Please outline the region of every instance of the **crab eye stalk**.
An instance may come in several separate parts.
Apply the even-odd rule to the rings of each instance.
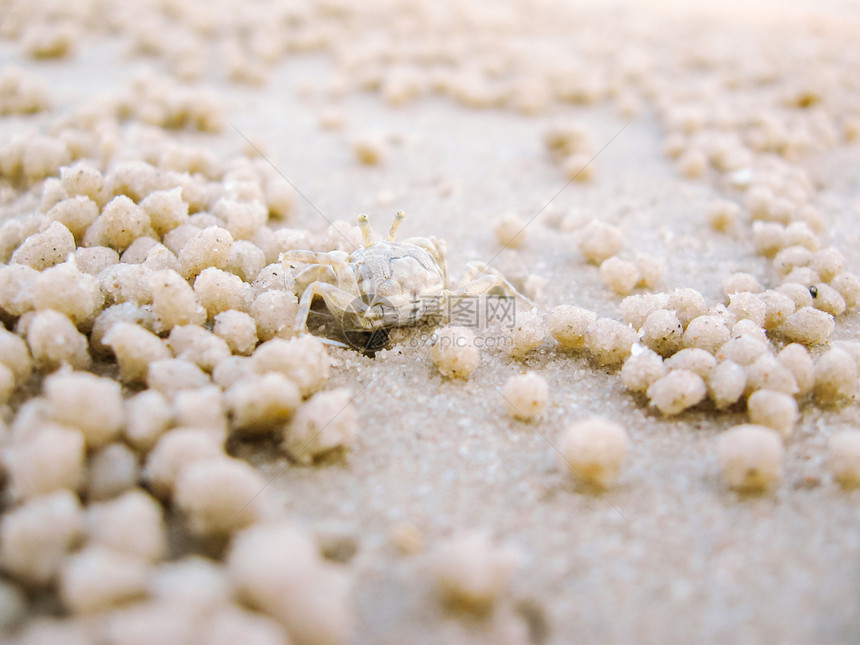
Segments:
[[[396,213],[389,232],[387,239],[389,241],[394,241],[396,238],[397,231],[402,221],[405,217],[405,212],[401,210]]]
[[[360,214],[357,219],[358,219],[358,225],[362,233],[363,241],[365,247],[369,247],[372,243],[371,227],[370,226],[368,216],[365,214]]]

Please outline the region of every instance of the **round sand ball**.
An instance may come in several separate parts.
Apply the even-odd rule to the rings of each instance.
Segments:
[[[226,391],[234,385],[257,374],[254,368],[253,363],[250,357],[238,356],[232,356],[222,361],[213,371],[212,376],[213,382]]]
[[[72,260],[47,269],[40,273],[33,282],[33,302],[36,310],[52,309],[67,315],[77,327],[90,324],[100,312],[105,298],[100,290],[99,281],[93,276],[80,272],[72,258]]]
[[[173,327],[166,343],[176,358],[187,360],[195,364],[203,370],[211,373],[215,366],[232,355],[229,347],[225,341],[206,329],[193,325],[182,325]]]
[[[274,372],[261,375],[253,374],[239,380],[229,387],[225,394],[227,406],[230,410],[235,427],[246,432],[254,433],[271,431],[291,418],[301,402],[301,395],[295,383],[280,373]]]
[[[666,264],[662,259],[640,254],[635,257],[634,263],[639,274],[639,278],[635,286],[646,289],[653,289],[662,278],[666,271]]]
[[[340,388],[315,394],[297,410],[293,419],[284,432],[284,448],[293,460],[302,464],[309,464],[320,458],[334,452],[343,454],[351,449],[358,428],[355,409],[351,402],[353,395],[348,389]]]
[[[665,294],[638,294],[624,298],[621,303],[620,307],[624,322],[637,330],[641,329],[647,317],[652,313],[659,310],[664,309],[668,298]]]
[[[747,405],[750,421],[754,424],[769,427],[775,430],[784,438],[789,437],[799,416],[797,404],[794,397],[782,392],[767,390],[757,390],[748,398]]]
[[[102,342],[112,350],[120,367],[120,379],[126,383],[146,382],[150,364],[162,360],[169,359],[171,354],[165,343],[158,336],[138,325],[126,322],[120,322],[113,325],[104,336]]]
[[[0,364],[4,365],[11,370],[14,376],[16,386],[20,386],[27,382],[31,375],[33,367],[33,362],[29,350],[25,341],[15,334],[5,329],[0,328]]]
[[[681,347],[684,331],[676,314],[672,311],[662,309],[652,313],[646,318],[640,331],[641,341],[651,349],[665,357],[674,353]]]
[[[791,371],[787,368],[773,355],[766,353],[745,367],[747,378],[747,392],[762,389],[773,390],[787,394],[794,395],[799,391]]]
[[[824,282],[829,282],[844,271],[845,259],[842,253],[837,249],[833,247],[827,247],[816,252],[810,261],[809,266],[818,273]]]
[[[505,400],[507,411],[513,418],[526,421],[541,416],[545,410],[548,402],[549,388],[545,379],[534,371],[510,377],[503,386],[502,393]]]
[[[317,545],[291,525],[282,522],[258,524],[242,531],[232,541],[227,559],[228,570],[238,596],[251,606],[261,609],[281,622],[287,629],[291,642],[299,644],[332,644],[349,642],[352,632],[353,617],[347,581],[337,566],[323,560]]]
[[[769,345],[755,337],[750,335],[741,335],[726,342],[716,351],[716,358],[719,360],[731,360],[743,366],[751,365],[753,363],[769,351]]]
[[[115,551],[142,558],[154,564],[163,558],[167,549],[167,534],[161,506],[156,500],[140,489],[134,489],[110,501],[90,506],[87,511],[88,534],[91,544],[97,544]]]
[[[136,238],[122,254],[121,259],[122,263],[135,264],[140,264],[144,262],[149,252],[155,247],[159,245],[159,241],[150,236],[144,235],[144,236]]]
[[[441,375],[452,378],[467,378],[477,367],[480,362],[480,351],[476,343],[475,333],[471,329],[464,327],[450,326],[438,330],[434,335],[434,341],[430,349],[431,356]]]
[[[860,279],[856,274],[849,272],[842,272],[833,278],[830,283],[832,287],[838,291],[843,298],[848,309],[854,309],[860,302]]]
[[[830,439],[828,445],[829,450],[828,459],[828,466],[836,481],[845,488],[854,488],[860,486],[860,432],[854,430],[835,433]]]
[[[706,302],[703,295],[695,289],[687,288],[676,289],[670,294],[665,306],[665,308],[675,312],[682,326],[686,328],[692,320],[707,313],[708,309]]]
[[[651,405],[655,406],[665,416],[675,415],[701,402],[707,394],[707,388],[701,376],[689,370],[678,369],[671,371],[663,377],[652,383],[647,392]]]
[[[777,253],[773,260],[773,266],[781,276],[787,276],[794,270],[801,267],[806,267],[811,262],[813,255],[807,248],[800,246],[788,246]]]
[[[560,457],[558,461],[560,468],[587,482],[600,488],[607,488],[617,481],[629,450],[629,438],[624,428],[614,422],[602,417],[590,417],[576,422],[569,426],[559,439],[558,446]]]
[[[625,361],[620,374],[621,381],[628,389],[634,392],[644,393],[652,383],[665,375],[667,371],[661,356],[652,350],[637,344],[631,348],[631,356]]]
[[[814,387],[813,392],[816,399],[823,402],[836,401],[842,399],[850,399],[856,394],[858,383],[858,373],[857,360],[847,352],[838,348],[832,348],[820,356],[814,365]]]
[[[103,207],[102,213],[94,225],[101,233],[98,242],[102,245],[121,251],[131,245],[134,240],[143,235],[150,224],[148,216],[144,210],[125,195],[118,195]]]
[[[786,238],[785,229],[781,224],[774,222],[769,222],[755,221],[753,224],[753,244],[757,254],[767,257],[772,257],[786,247]]]
[[[46,215],[49,220],[61,223],[72,233],[76,240],[80,241],[83,237],[86,230],[97,218],[99,210],[97,203],[88,197],[79,195],[62,200],[50,208]]]
[[[185,279],[174,271],[166,270],[153,273],[151,279],[153,310],[158,320],[160,329],[167,331],[178,325],[201,325],[206,321],[207,311],[196,300],[194,291]]]
[[[258,338],[265,342],[278,336],[291,337],[299,302],[294,294],[283,291],[270,290],[258,294],[250,307],[250,314],[255,320]]]
[[[728,312],[734,316],[739,320],[752,320],[757,326],[761,327],[765,324],[766,316],[766,305],[758,295],[753,293],[740,291],[734,293],[729,296],[729,304],[727,308]]]
[[[55,221],[43,232],[31,235],[12,253],[11,263],[25,265],[37,270],[41,270],[64,262],[70,254],[75,252],[75,242],[74,237],[67,227],[59,222]]]
[[[251,358],[253,369],[259,374],[278,372],[293,381],[298,386],[302,396],[306,397],[322,389],[327,381],[330,367],[330,360],[324,344],[310,334],[288,340],[274,339],[266,342],[257,347]]]
[[[820,242],[817,236],[805,222],[793,222],[786,227],[786,243],[790,246],[801,246],[808,249],[813,253],[817,252],[820,246]]]
[[[63,190],[70,196],[85,196],[95,201],[99,200],[103,184],[103,178],[99,170],[92,165],[81,161],[69,166],[61,167],[60,174]]]
[[[804,395],[811,391],[813,387],[815,379],[813,361],[807,349],[802,345],[796,343],[792,343],[783,348],[779,353],[777,357],[781,364],[787,368],[792,373],[798,388],[798,395]]]
[[[186,389],[176,393],[172,401],[172,421],[174,425],[189,428],[200,428],[210,432],[213,436],[222,441],[226,439],[228,429],[227,414],[223,399],[223,393],[218,385],[207,385],[199,388]]]
[[[562,347],[571,349],[580,348],[585,345],[585,339],[588,328],[596,319],[596,314],[591,311],[571,305],[559,305],[551,310],[548,320],[548,326],[551,334]]]
[[[593,156],[587,153],[574,153],[567,157],[562,163],[562,169],[566,177],[573,181],[588,182],[593,178],[594,174]]]
[[[515,215],[507,215],[498,221],[494,228],[494,233],[499,244],[504,247],[516,249],[522,247],[527,237],[526,230],[527,222],[525,222]]]
[[[126,442],[140,452],[148,452],[155,444],[169,426],[172,414],[167,397],[155,390],[146,390],[133,396],[126,400],[126,417],[127,421],[123,435]]]
[[[371,166],[379,165],[384,161],[386,154],[386,147],[385,142],[382,138],[377,136],[366,135],[355,140],[352,144],[353,152],[356,158],[361,164]]]
[[[718,446],[718,457],[723,479],[730,488],[742,492],[762,492],[782,478],[783,445],[779,434],[771,428],[750,424],[734,426],[720,436]]]
[[[846,309],[846,303],[843,297],[836,289],[825,283],[818,283],[809,287],[813,298],[813,306],[817,309],[828,313],[834,316],[840,316]]]
[[[188,222],[178,226],[164,234],[162,240],[163,244],[173,253],[178,257],[181,251],[196,235],[202,231],[202,227],[190,222]],[[180,273],[182,273],[180,265]]]
[[[718,200],[708,205],[706,212],[706,219],[711,228],[716,231],[723,232],[729,231],[734,227],[739,215],[740,211],[738,204],[727,200]]]
[[[99,280],[102,291],[105,295],[107,304],[129,302],[140,305],[152,304],[153,290],[152,279],[155,273],[145,265],[121,263],[108,267],[95,277]]]
[[[142,477],[154,494],[161,498],[167,498],[172,493],[175,480],[180,470],[196,461],[218,459],[225,455],[221,441],[205,430],[193,428],[176,428],[165,433],[158,441],[147,457]]]
[[[603,261],[600,265],[599,273],[602,280],[607,287],[615,293],[623,296],[629,294],[636,286],[640,278],[640,274],[638,269],[634,263],[623,260],[614,256]]]
[[[736,272],[726,277],[722,282],[721,286],[723,294],[727,296],[731,296],[739,292],[747,292],[753,294],[757,294],[762,292],[763,288],[757,278],[751,274],[744,272]]]
[[[83,435],[88,448],[98,448],[106,445],[118,437],[125,420],[125,409],[120,385],[111,379],[99,377],[91,373],[62,371],[52,375],[45,381],[44,390],[50,409],[48,414],[58,423],[77,428]]]
[[[226,342],[232,353],[246,355],[252,354],[258,343],[256,320],[248,314],[234,309],[229,309],[215,315],[214,334]]]
[[[511,343],[507,348],[507,352],[510,356],[519,358],[538,348],[542,343],[546,335],[544,327],[540,317],[536,310],[523,313],[519,313],[516,317],[516,325],[507,331],[510,335]]]
[[[30,311],[34,308],[32,293],[32,286],[38,276],[38,272],[27,265],[12,264],[0,268],[0,308],[10,316],[20,316]]]
[[[674,354],[665,361],[665,368],[670,371],[679,369],[691,371],[699,375],[706,381],[710,378],[711,373],[716,366],[716,360],[711,353],[699,348],[686,348]]]
[[[579,250],[588,261],[598,265],[620,252],[623,246],[623,240],[617,227],[607,223],[592,219],[581,229],[578,244]]]
[[[482,533],[467,533],[452,538],[440,545],[431,555],[428,563],[440,597],[447,607],[464,611],[483,612],[493,606],[506,587],[511,573],[517,564],[516,554],[511,550],[495,544]]]
[[[685,177],[692,179],[699,178],[703,176],[708,167],[708,160],[705,154],[699,150],[692,148],[688,148],[680,157],[677,163],[680,173]]]
[[[83,479],[85,468],[85,443],[83,437],[79,431],[47,423],[31,436],[21,439],[10,448],[7,464],[10,491],[14,499],[28,499],[63,489],[77,490]]]
[[[202,270],[194,282],[194,294],[211,318],[220,313],[229,309],[237,309],[245,312],[251,304],[253,293],[250,286],[244,282],[240,277],[213,267]]]
[[[593,152],[593,145],[590,133],[583,125],[565,123],[552,125],[544,134],[544,143],[551,154],[565,156],[578,152]]]
[[[630,353],[632,347],[638,340],[638,336],[635,330],[629,326],[608,318],[598,318],[589,326],[586,336],[586,347],[591,353],[595,361],[601,365],[609,365],[621,363]]]
[[[46,585],[53,581],[67,553],[76,544],[84,529],[83,510],[76,495],[68,490],[61,490],[51,494],[40,496],[4,514],[0,528],[0,562],[5,572],[24,583],[32,585]]]
[[[178,255],[182,276],[189,279],[195,276],[207,267],[223,268],[229,260],[230,249],[234,238],[228,230],[215,226],[210,226],[195,234],[181,249]]]
[[[283,627],[273,619],[258,613],[250,611],[234,605],[227,605],[218,608],[203,628],[202,641],[210,645],[232,645],[236,643],[243,643],[247,645],[288,645],[287,637]]]
[[[185,389],[191,389],[204,387],[210,384],[210,379],[206,372],[191,361],[176,358],[159,360],[149,364],[146,381],[148,386],[170,397]]]
[[[257,229],[266,224],[268,217],[268,210],[261,201],[255,200],[247,202],[221,198],[213,206],[213,214],[225,223],[225,227],[230,233],[234,239],[247,239],[252,238]]]
[[[739,319],[732,327],[731,332],[733,338],[739,338],[745,336],[750,337],[754,340],[762,344],[769,344],[769,339],[764,329],[753,321],[749,319]]]
[[[151,585],[151,593],[157,600],[204,612],[224,609],[234,598],[233,589],[226,568],[222,563],[196,555],[190,555],[178,560],[163,562],[154,570]]]
[[[91,501],[98,501],[111,498],[134,488],[139,481],[139,470],[138,457],[133,450],[124,444],[119,442],[110,444],[92,455],[90,460],[86,486],[86,498]]]
[[[806,306],[800,308],[788,317],[786,321],[775,330],[781,337],[790,342],[795,342],[807,345],[813,345],[825,342],[831,335],[835,327],[833,316],[823,311]]]
[[[784,277],[784,283],[798,283],[808,288],[814,284],[821,281],[820,276],[813,270],[807,267],[796,267],[789,274]]]
[[[73,613],[87,614],[107,610],[120,603],[144,596],[147,591],[147,583],[151,565],[141,558],[121,553],[104,547],[92,545],[70,556],[62,565],[59,576],[59,594],[64,606]]]
[[[266,255],[264,251],[253,243],[246,240],[237,240],[231,245],[230,254],[225,269],[238,276],[244,281],[250,283],[254,281],[266,265]]]
[[[154,191],[141,201],[140,205],[148,216],[152,227],[156,234],[161,236],[187,221],[189,208],[182,196],[182,188],[178,186],[168,190]]]
[[[181,467],[174,483],[174,500],[179,509],[186,515],[190,530],[196,535],[225,535],[242,528],[256,521],[260,510],[258,494],[266,486],[266,481],[258,471],[244,461],[225,456],[214,459],[202,460]]]
[[[765,330],[770,330],[774,329],[786,321],[788,317],[795,312],[796,308],[794,300],[786,294],[775,290],[767,290],[759,296],[765,307],[765,320],[763,326]]]
[[[722,410],[738,402],[745,391],[747,386],[746,372],[742,366],[732,360],[723,360],[717,364],[712,371],[708,380],[708,393],[716,408]]]

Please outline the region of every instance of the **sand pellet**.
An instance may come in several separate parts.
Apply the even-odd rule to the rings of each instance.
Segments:
[[[835,480],[842,486],[846,488],[852,488],[860,486],[860,433],[855,430],[838,432],[831,437],[828,443],[828,466]]]
[[[563,433],[556,444],[560,453],[557,459],[560,468],[575,477],[600,488],[605,488],[614,484],[620,476],[622,467],[626,460],[630,442],[627,433],[623,427],[608,419],[600,417],[590,417],[573,423]]]
[[[723,479],[730,488],[743,492],[760,492],[772,486],[782,478],[783,447],[781,438],[776,431],[762,426],[748,424],[734,427],[721,435],[718,442],[718,457]]]
[[[655,406],[662,414],[668,416],[677,414],[688,408],[696,405],[704,399],[707,393],[707,389],[704,380],[697,373],[683,369],[678,369],[669,372],[664,376],[655,381],[648,387],[647,394],[651,404]]]
[[[562,347],[574,349],[584,347],[585,339],[589,326],[596,320],[596,314],[592,311],[571,305],[559,305],[551,310],[547,323],[550,332],[555,339]]]
[[[510,377],[503,386],[502,391],[508,413],[515,419],[528,420],[541,416],[547,407],[549,395],[549,387],[547,381],[541,376],[534,372],[528,372]]]

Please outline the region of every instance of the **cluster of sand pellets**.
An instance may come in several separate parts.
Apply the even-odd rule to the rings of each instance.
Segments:
[[[596,270],[616,308],[612,313],[538,300],[538,309],[520,312],[503,353],[516,362],[536,355],[540,348],[592,357],[594,369],[613,372],[636,400],[667,417],[695,408],[713,412],[746,410],[748,422],[724,432],[713,445],[727,487],[755,493],[778,485],[793,430],[805,407],[850,404],[857,393],[860,341],[831,340],[845,320],[856,319],[860,280],[844,260],[803,160],[860,137],[857,63],[840,58],[839,42],[808,33],[809,47],[789,47],[782,26],[755,32],[763,52],[778,45],[780,57],[737,52],[715,37],[681,36],[668,52],[653,28],[661,18],[638,13],[629,24],[596,11],[580,26],[577,11],[538,3],[436,9],[434,3],[327,3],[80,2],[9,2],[0,33],[25,62],[0,69],[0,114],[14,133],[0,141],[0,375],[3,511],[0,527],[0,629],[17,628],[22,643],[178,643],[333,644],[351,641],[354,621],[349,568],[326,559],[315,540],[265,505],[266,476],[226,450],[228,438],[273,438],[291,463],[311,465],[349,452],[361,428],[352,390],[327,387],[335,351],[311,336],[292,337],[298,297],[280,254],[290,249],[341,250],[361,239],[357,228],[339,221],[319,234],[288,226],[297,197],[272,166],[253,152],[219,157],[205,142],[225,130],[227,116],[215,92],[186,84],[215,72],[232,82],[262,84],[281,61],[313,50],[328,53],[338,72],[324,88],[334,107],[319,117],[324,129],[345,126],[335,100],[349,93],[373,91],[392,108],[436,94],[467,108],[512,110],[526,117],[571,106],[609,106],[625,119],[653,112],[665,134],[663,150],[684,177],[712,184],[722,195],[696,217],[714,234],[747,241],[769,262],[766,272],[724,275],[722,300],[712,301],[693,288],[662,289],[671,266],[662,258],[637,252],[625,230],[594,217],[571,231],[570,251],[581,256],[583,270]],[[463,534],[430,549],[426,561],[443,605],[485,616],[504,595],[517,555],[482,534]],[[166,74],[143,74],[111,95],[59,110],[35,60],[74,57],[93,38],[121,35],[129,56],[147,57]],[[559,468],[599,489],[615,485],[635,448],[626,429],[610,418],[588,417],[551,432]],[[542,140],[561,181],[598,181],[599,167],[590,164],[600,145],[586,127],[560,118]],[[471,377],[487,351],[468,327],[442,328],[422,358],[455,383]],[[554,395],[538,367],[510,378],[501,392],[509,416],[528,424],[544,415]],[[830,437],[831,476],[846,489],[860,484],[860,431]],[[216,559],[174,550],[167,533],[172,524],[192,539],[228,545]],[[499,245],[528,249],[527,219],[506,215],[493,230]],[[386,166],[385,143],[360,132],[351,145],[357,163]],[[29,618],[31,599],[49,597],[59,616]],[[811,59],[829,73],[797,75],[796,62]],[[555,41],[558,51],[522,48],[538,39]],[[507,642],[530,642],[521,625],[513,625]],[[613,24],[600,40],[587,37],[588,29]],[[409,533],[398,540],[420,550],[420,540]],[[830,34],[851,35],[835,23]]]

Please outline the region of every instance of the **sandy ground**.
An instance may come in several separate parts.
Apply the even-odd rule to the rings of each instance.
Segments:
[[[728,491],[719,479],[715,446],[720,432],[746,419],[744,411],[717,413],[708,405],[666,420],[621,386],[617,369],[597,367],[584,353],[564,352],[551,339],[521,361],[490,349],[467,382],[440,377],[425,346],[401,343],[371,358],[334,347],[331,384],[355,391],[360,431],[349,459],[309,468],[290,464],[273,443],[236,443],[230,448],[271,480],[261,494],[267,507],[321,535],[354,542],[358,550],[347,566],[358,614],[353,644],[505,642],[507,621],[529,620],[534,642],[848,643],[860,640],[860,492],[844,492],[830,478],[824,464],[828,436],[860,423],[855,402],[832,408],[808,404],[787,447],[784,480],[771,495],[747,498]],[[319,113],[332,103],[325,92],[334,67],[324,54],[298,54],[275,67],[265,87],[256,88],[213,81],[233,126],[218,135],[188,135],[220,152],[244,147],[238,131],[263,145],[269,159],[307,199],[298,198],[293,226],[322,231],[329,221],[367,212],[377,230],[386,228],[395,209],[408,212],[401,235],[434,235],[448,241],[450,273],[458,275],[468,260],[488,260],[519,284],[531,273],[548,280],[537,300],[541,312],[569,302],[618,319],[620,298],[602,286],[597,268],[582,261],[569,228],[592,216],[619,226],[628,250],[665,258],[668,269],[659,289],[694,286],[711,302],[721,301],[720,281],[735,270],[766,276],[766,260],[755,255],[746,233],[716,234],[704,222],[705,205],[721,192],[714,181],[684,179],[661,151],[663,132],[649,108],[628,122],[611,106],[553,106],[535,117],[497,110],[468,110],[441,98],[426,98],[398,107],[387,106],[373,93],[350,93],[336,102],[347,123],[344,131],[327,132],[318,128]],[[523,559],[495,616],[483,620],[446,614],[434,600],[422,556],[403,556],[391,545],[390,533],[405,524],[417,528],[427,549],[459,531],[478,529],[519,550]],[[591,414],[607,415],[627,428],[633,445],[619,484],[602,495],[594,495],[557,470],[554,442],[568,421]],[[858,147],[856,143],[804,158],[802,165],[820,180],[828,237],[845,254],[848,269],[860,270]],[[69,60],[25,63],[50,82],[59,104],[71,107],[94,92],[114,90],[148,62],[125,58],[121,40],[101,37]],[[541,134],[561,115],[588,126],[598,147],[618,135],[594,162],[594,181],[570,184],[546,155]],[[529,424],[508,419],[498,387],[523,369],[536,370],[550,382],[550,407],[542,418]],[[396,138],[380,167],[357,165],[348,144],[350,134],[374,131]],[[501,213],[515,212],[527,220],[537,212],[523,248],[499,250],[491,225]],[[855,311],[841,317],[834,338],[858,338],[860,319]],[[21,61],[13,44],[0,47],[0,62]],[[847,2],[829,11],[856,12]]]

